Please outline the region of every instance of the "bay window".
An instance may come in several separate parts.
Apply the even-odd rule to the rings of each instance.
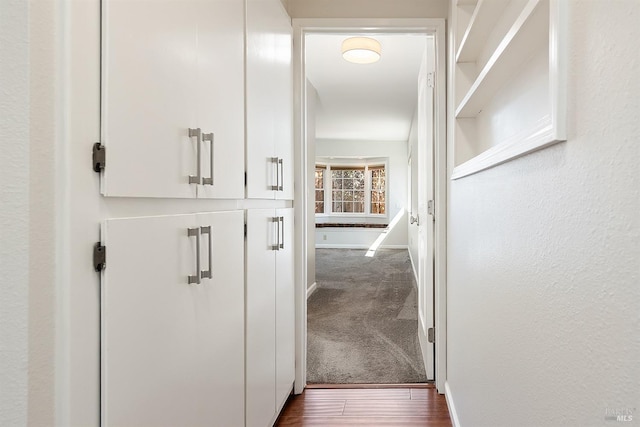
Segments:
[[[371,164],[343,164],[339,162],[333,164],[316,165],[315,178],[315,214],[353,216],[386,216],[387,212],[386,206],[387,194],[386,165],[381,163]]]

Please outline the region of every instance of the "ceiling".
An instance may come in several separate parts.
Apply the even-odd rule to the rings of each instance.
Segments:
[[[345,38],[355,36],[360,34],[311,34],[306,37],[305,43],[306,57],[305,61],[307,77],[318,92],[318,103],[316,109],[316,139],[380,141],[407,141],[415,108],[417,104],[417,81],[427,36],[423,35],[390,34],[367,36],[376,38],[381,44],[381,59],[373,64],[352,64],[343,59],[341,53],[341,43]]]

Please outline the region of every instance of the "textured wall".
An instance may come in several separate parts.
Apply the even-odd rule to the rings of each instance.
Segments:
[[[41,2],[3,1],[0,6],[0,139],[2,146],[0,153],[0,332],[0,425],[53,425],[55,413],[55,364],[56,242],[56,155],[58,107],[56,86],[58,67],[55,38],[58,1]]]
[[[448,382],[461,426],[508,426],[613,425],[604,420],[606,409],[634,408],[634,424],[640,417],[640,273],[639,127],[640,95],[638,52],[640,3],[634,0],[606,1],[572,1],[569,6],[569,141],[451,183],[449,223],[448,342]]]
[[[447,18],[448,4],[447,0],[288,0],[287,4],[289,13],[292,18]]]
[[[0,225],[0,426],[25,426],[27,421],[28,365],[28,328],[29,206],[29,60],[28,3],[20,0],[1,0],[0,5]]]
[[[60,57],[59,44],[54,36],[57,32],[60,0],[30,2],[29,16],[30,42],[30,129],[29,232],[29,372],[28,423],[34,426],[45,426],[54,424],[55,408],[55,373],[56,291],[58,267],[56,261],[57,222],[59,218],[55,213],[58,207],[62,208],[64,202],[57,197],[56,164],[61,135],[61,108],[59,84]]]

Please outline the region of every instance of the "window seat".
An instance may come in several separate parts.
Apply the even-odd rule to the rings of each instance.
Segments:
[[[317,228],[386,228],[389,224],[382,224],[360,223],[316,223],[315,226]]]

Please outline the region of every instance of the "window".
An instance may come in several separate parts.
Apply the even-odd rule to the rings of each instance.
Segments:
[[[386,169],[384,164],[366,165],[346,165],[338,164],[316,165],[315,174],[315,214],[362,215],[387,215],[386,204],[387,193],[386,186]]]
[[[315,173],[315,213],[325,213],[324,200],[325,196],[324,187],[324,181],[326,166],[316,166]]]
[[[331,167],[332,196],[332,212],[337,213],[365,213],[365,167]]]
[[[386,214],[386,179],[384,166],[374,166],[368,168],[371,175],[370,180],[371,185],[370,189],[371,193],[371,213],[376,214]]]

